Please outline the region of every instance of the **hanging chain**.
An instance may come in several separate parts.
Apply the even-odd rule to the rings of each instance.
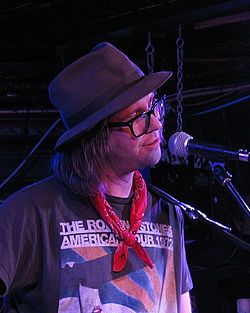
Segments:
[[[147,60],[148,74],[152,74],[154,70],[154,48],[151,42],[151,34],[149,31],[148,36],[148,42],[147,46],[145,50],[146,52]]]
[[[178,66],[177,75],[177,104],[177,132],[182,131],[182,117],[183,109],[182,104],[183,98],[182,94],[183,84],[183,51],[184,41],[182,37],[182,25],[179,25],[179,33],[178,37],[176,41],[177,53],[177,68]]]

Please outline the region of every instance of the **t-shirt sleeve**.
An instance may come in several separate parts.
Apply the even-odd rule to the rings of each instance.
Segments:
[[[191,276],[188,265],[187,263],[185,249],[183,252],[182,273],[182,286],[181,293],[183,294],[189,291],[193,288],[193,285]]]
[[[179,225],[180,229],[180,234],[181,258],[181,272],[182,270],[181,277],[181,294],[183,294],[189,291],[193,288],[193,285],[191,276],[189,268],[186,257],[185,243],[184,236],[184,218],[181,209],[177,206],[175,206],[176,212],[178,216]]]
[[[0,207],[0,278],[3,282],[6,288],[5,295],[17,289],[31,286],[36,283],[36,278],[38,273],[40,248],[39,239],[39,221],[34,204],[21,192],[18,192],[6,200]]]

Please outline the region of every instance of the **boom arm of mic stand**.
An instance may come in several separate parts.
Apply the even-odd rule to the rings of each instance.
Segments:
[[[221,182],[222,186],[227,188],[240,207],[249,218],[250,216],[250,210],[248,206],[242,198],[236,189],[233,185],[231,181],[231,179],[232,175],[227,172],[223,165],[224,164],[219,163],[209,162],[209,164],[212,170],[212,172],[216,179],[220,182]]]
[[[222,232],[222,234],[226,235],[229,239],[233,241],[239,246],[249,251],[250,251],[250,244],[242,240],[229,232],[229,231],[233,230],[231,228],[213,220],[207,217],[206,214],[201,211],[194,208],[188,204],[182,202],[167,193],[159,188],[156,187],[148,183],[147,188],[153,192],[161,198],[175,205],[178,205],[189,218],[194,220],[201,219],[202,221],[207,223],[213,226],[218,230]]]
[[[157,194],[160,197],[168,202],[172,203],[173,204],[178,205],[189,218],[195,220],[199,218],[209,223],[228,231],[231,231],[231,228],[211,219],[206,216],[206,214],[201,211],[194,208],[190,205],[183,202],[175,198],[164,191],[150,184],[148,185],[147,185],[149,190],[151,190]]]

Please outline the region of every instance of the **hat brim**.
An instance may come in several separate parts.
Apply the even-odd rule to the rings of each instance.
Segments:
[[[65,131],[58,140],[56,144],[54,149],[57,150],[64,145],[72,140],[77,136],[82,134],[86,132],[101,121],[109,116],[122,110],[126,108],[130,105],[136,102],[151,92],[157,89],[169,79],[173,72],[164,71],[153,73],[147,76],[144,76],[133,85],[122,93],[120,94],[105,105],[98,111],[74,127]]]

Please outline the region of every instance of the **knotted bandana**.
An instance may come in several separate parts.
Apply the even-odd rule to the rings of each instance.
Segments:
[[[138,230],[142,223],[143,218],[147,203],[147,194],[146,185],[139,171],[135,171],[133,178],[133,187],[134,195],[132,201],[132,205],[130,215],[130,228],[127,230],[120,219],[106,200],[101,194],[100,192],[95,196],[91,198],[93,204],[100,215],[107,225],[111,228],[114,233],[118,238],[120,242],[116,250],[114,255],[113,266],[113,271],[117,272],[122,271],[125,267],[127,263],[128,257],[128,247],[132,247],[135,253],[147,264],[152,268],[153,264],[145,250],[137,240],[136,237]]]

